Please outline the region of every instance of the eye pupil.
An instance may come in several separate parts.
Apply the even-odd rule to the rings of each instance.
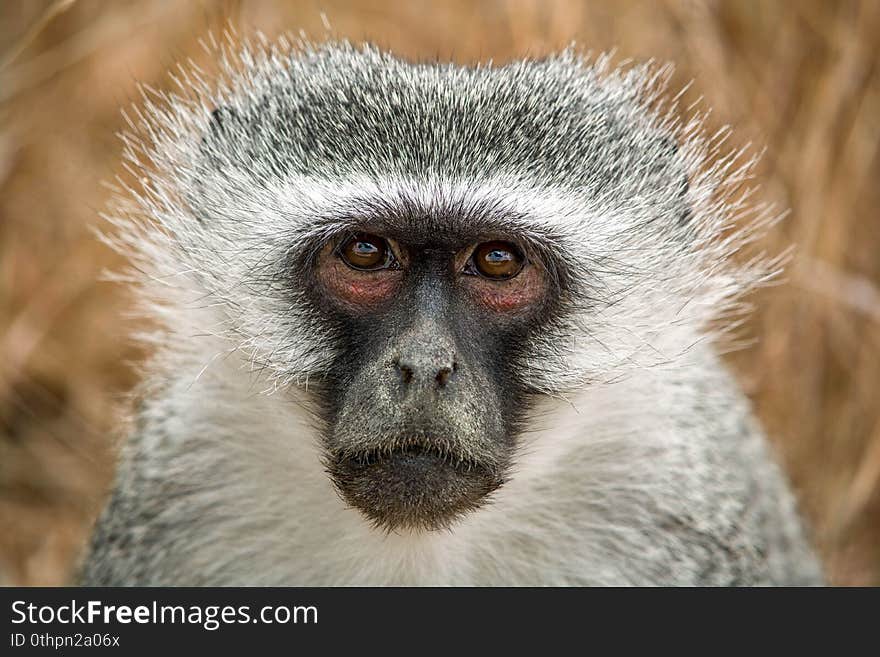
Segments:
[[[486,256],[486,260],[494,264],[504,263],[505,262],[513,259],[513,254],[507,251],[497,250],[493,250]]]
[[[379,250],[375,245],[368,242],[359,241],[354,244],[353,248],[355,253],[359,256],[369,256],[378,252]]]
[[[345,242],[339,253],[344,262],[351,268],[361,270],[371,270],[382,269],[388,265],[388,255],[389,251],[387,243],[384,239],[373,235],[359,234]]]
[[[482,244],[477,247],[472,258],[474,268],[481,275],[487,278],[501,280],[512,278],[520,272],[524,263],[524,258],[518,248],[512,243],[495,241]]]

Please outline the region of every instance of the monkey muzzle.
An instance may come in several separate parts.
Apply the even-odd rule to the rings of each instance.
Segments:
[[[456,519],[479,508],[503,482],[512,457],[514,442],[499,392],[488,374],[497,370],[479,360],[481,355],[462,350],[453,330],[433,315],[412,320],[404,316],[399,319],[401,328],[375,340],[374,349],[351,354],[345,362],[352,371],[345,372],[326,437],[326,468],[341,496],[377,526],[386,529],[436,530],[449,527]]]
[[[401,529],[433,530],[446,528],[461,516],[480,507],[490,493],[503,484],[502,470],[497,467],[466,459],[426,444],[414,443],[408,445],[366,452],[348,456],[338,454],[330,458],[328,470],[343,498],[377,525],[388,530]]]

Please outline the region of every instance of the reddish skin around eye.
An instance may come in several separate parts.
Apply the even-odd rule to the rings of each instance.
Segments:
[[[332,247],[326,247],[319,256],[317,271],[317,278],[333,300],[355,310],[368,311],[392,297],[398,288],[403,271],[384,269],[373,271],[364,271],[354,270],[343,262],[333,251]]]
[[[528,308],[541,301],[546,293],[547,289],[546,278],[542,270],[531,264],[527,264],[520,273],[512,279],[499,281],[490,280],[477,276],[463,276],[463,282],[478,303],[493,311],[501,313],[511,313]]]
[[[332,246],[327,246],[320,255],[316,272],[318,280],[333,301],[357,312],[368,312],[392,298],[398,289],[404,272],[398,269],[394,270],[361,271],[350,268],[334,253]],[[508,280],[495,281],[474,275],[460,275],[459,279],[466,293],[479,305],[493,312],[511,314],[526,310],[541,302],[547,291],[547,279],[543,269],[536,265],[527,263],[517,276]]]

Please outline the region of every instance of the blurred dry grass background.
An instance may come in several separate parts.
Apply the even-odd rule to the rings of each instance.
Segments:
[[[164,72],[186,56],[205,62],[196,39],[231,22],[243,33],[303,30],[317,40],[327,35],[322,12],[338,36],[371,40],[407,56],[473,61],[543,54],[574,42],[595,51],[617,48],[618,57],[676,62],[675,85],[695,81],[685,99],[705,98],[713,126],[734,125],[733,146],[751,142],[768,150],[758,169],[759,197],[793,209],[789,218],[766,239],[771,250],[795,243],[798,252],[783,284],[759,293],[749,330],[758,343],[730,358],[787,466],[813,525],[833,583],[880,585],[880,154],[880,2],[684,2],[412,1],[196,2],[63,0],[55,1],[1,0],[0,5],[0,584],[52,584],[65,582],[110,473],[110,437],[125,407],[125,394],[137,381],[137,362],[145,356],[126,338],[131,300],[126,291],[98,280],[103,269],[120,265],[119,258],[95,241],[90,230],[109,193],[99,184],[118,173],[120,108],[136,97],[136,80],[165,89],[172,84]]]

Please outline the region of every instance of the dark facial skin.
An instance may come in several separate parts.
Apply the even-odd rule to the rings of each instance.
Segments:
[[[545,268],[514,235],[416,237],[368,225],[325,244],[313,263],[311,288],[315,303],[337,328],[343,347],[322,392],[328,427],[325,437],[327,470],[344,499],[377,525],[385,528],[436,529],[448,527],[457,517],[480,506],[505,480],[516,444],[519,420],[528,395],[519,378],[520,358],[526,338],[551,301],[551,284]]]

